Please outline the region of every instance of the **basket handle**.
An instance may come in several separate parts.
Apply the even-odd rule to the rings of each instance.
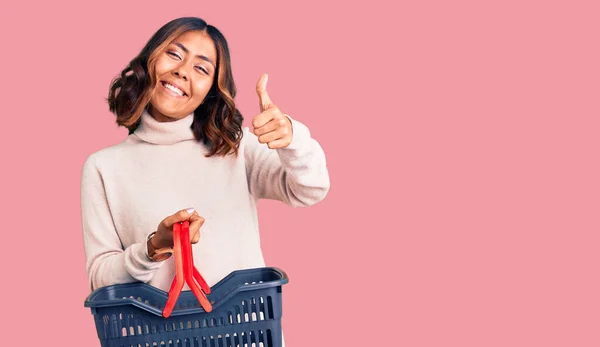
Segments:
[[[168,294],[167,302],[163,311],[163,317],[168,318],[172,312],[185,282],[186,282],[206,312],[212,312],[212,306],[205,294],[210,294],[210,288],[204,279],[194,266],[191,245],[189,237],[189,220],[182,222],[178,222],[173,225],[173,239],[174,245],[173,249],[175,258],[176,274]]]
[[[185,280],[192,291],[206,312],[212,312],[212,306],[205,294],[210,294],[210,288],[204,279],[197,270],[194,265],[191,243],[189,237],[189,224],[184,224],[182,227],[180,241],[181,239],[181,246],[183,258]]]
[[[169,290],[168,294],[168,298],[164,309],[163,310],[163,317],[168,318],[172,311],[183,287],[184,283],[184,277],[179,274],[183,274],[184,268],[182,258],[181,244],[180,240],[181,234],[181,224],[178,222],[173,225],[173,243],[174,241],[173,254],[175,259],[176,275]]]

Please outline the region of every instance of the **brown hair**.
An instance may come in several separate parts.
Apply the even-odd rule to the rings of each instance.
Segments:
[[[204,143],[211,150],[206,156],[220,155],[224,156],[232,152],[237,156],[239,146],[242,136],[242,125],[243,117],[235,105],[236,88],[232,73],[229,49],[226,40],[219,30],[199,18],[193,17],[183,17],[171,21],[159,29],[150,39],[142,50],[116,78],[111,83],[107,100],[110,111],[116,115],[118,125],[129,128],[129,134],[133,133],[140,123],[140,117],[150,101],[153,90],[156,84],[155,65],[157,58],[175,38],[187,31],[196,30],[205,31],[213,40],[217,52],[215,78],[211,88],[201,105],[194,112],[194,120],[191,128],[196,139]]]

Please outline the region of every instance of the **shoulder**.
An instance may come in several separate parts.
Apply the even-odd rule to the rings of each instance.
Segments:
[[[83,165],[83,171],[92,169],[99,170],[103,167],[108,165],[112,165],[124,156],[128,149],[136,140],[134,136],[130,135],[125,139],[121,142],[95,151],[88,155]]]
[[[242,127],[242,136],[243,134],[240,144],[240,149],[244,148],[245,149],[250,148],[250,149],[254,147],[259,144],[258,139],[258,137],[251,131],[249,127]]]
[[[257,137],[253,133],[249,128],[250,127],[242,127],[242,139],[241,143],[244,143],[250,141],[248,140],[252,140],[252,136]]]

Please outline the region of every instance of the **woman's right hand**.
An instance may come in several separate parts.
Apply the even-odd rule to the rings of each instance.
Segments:
[[[182,222],[188,220],[190,224],[189,226],[190,240],[192,244],[199,242],[200,236],[200,229],[206,220],[198,214],[193,208],[189,209],[181,210],[172,215],[167,217],[160,222],[157,228],[156,233],[151,239],[152,246],[156,249],[168,247],[173,247],[173,225],[178,222]]]

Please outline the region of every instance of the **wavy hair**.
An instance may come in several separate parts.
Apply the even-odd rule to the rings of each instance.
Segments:
[[[112,80],[107,101],[109,105],[109,110],[116,115],[116,124],[129,128],[129,134],[133,133],[140,123],[141,114],[148,105],[157,82],[155,71],[155,64],[157,59],[172,41],[185,32],[193,30],[205,31],[211,38],[215,46],[217,54],[216,69],[212,86],[204,100],[194,112],[194,120],[191,127],[196,140],[203,142],[209,149],[208,157],[215,155],[224,156],[233,152],[237,157],[239,145],[242,137],[242,127],[243,117],[235,105],[236,88],[232,73],[229,48],[226,39],[218,29],[208,24],[202,19],[194,17],[184,17],[170,21],[158,30],[150,39],[142,50],[116,78]]]

